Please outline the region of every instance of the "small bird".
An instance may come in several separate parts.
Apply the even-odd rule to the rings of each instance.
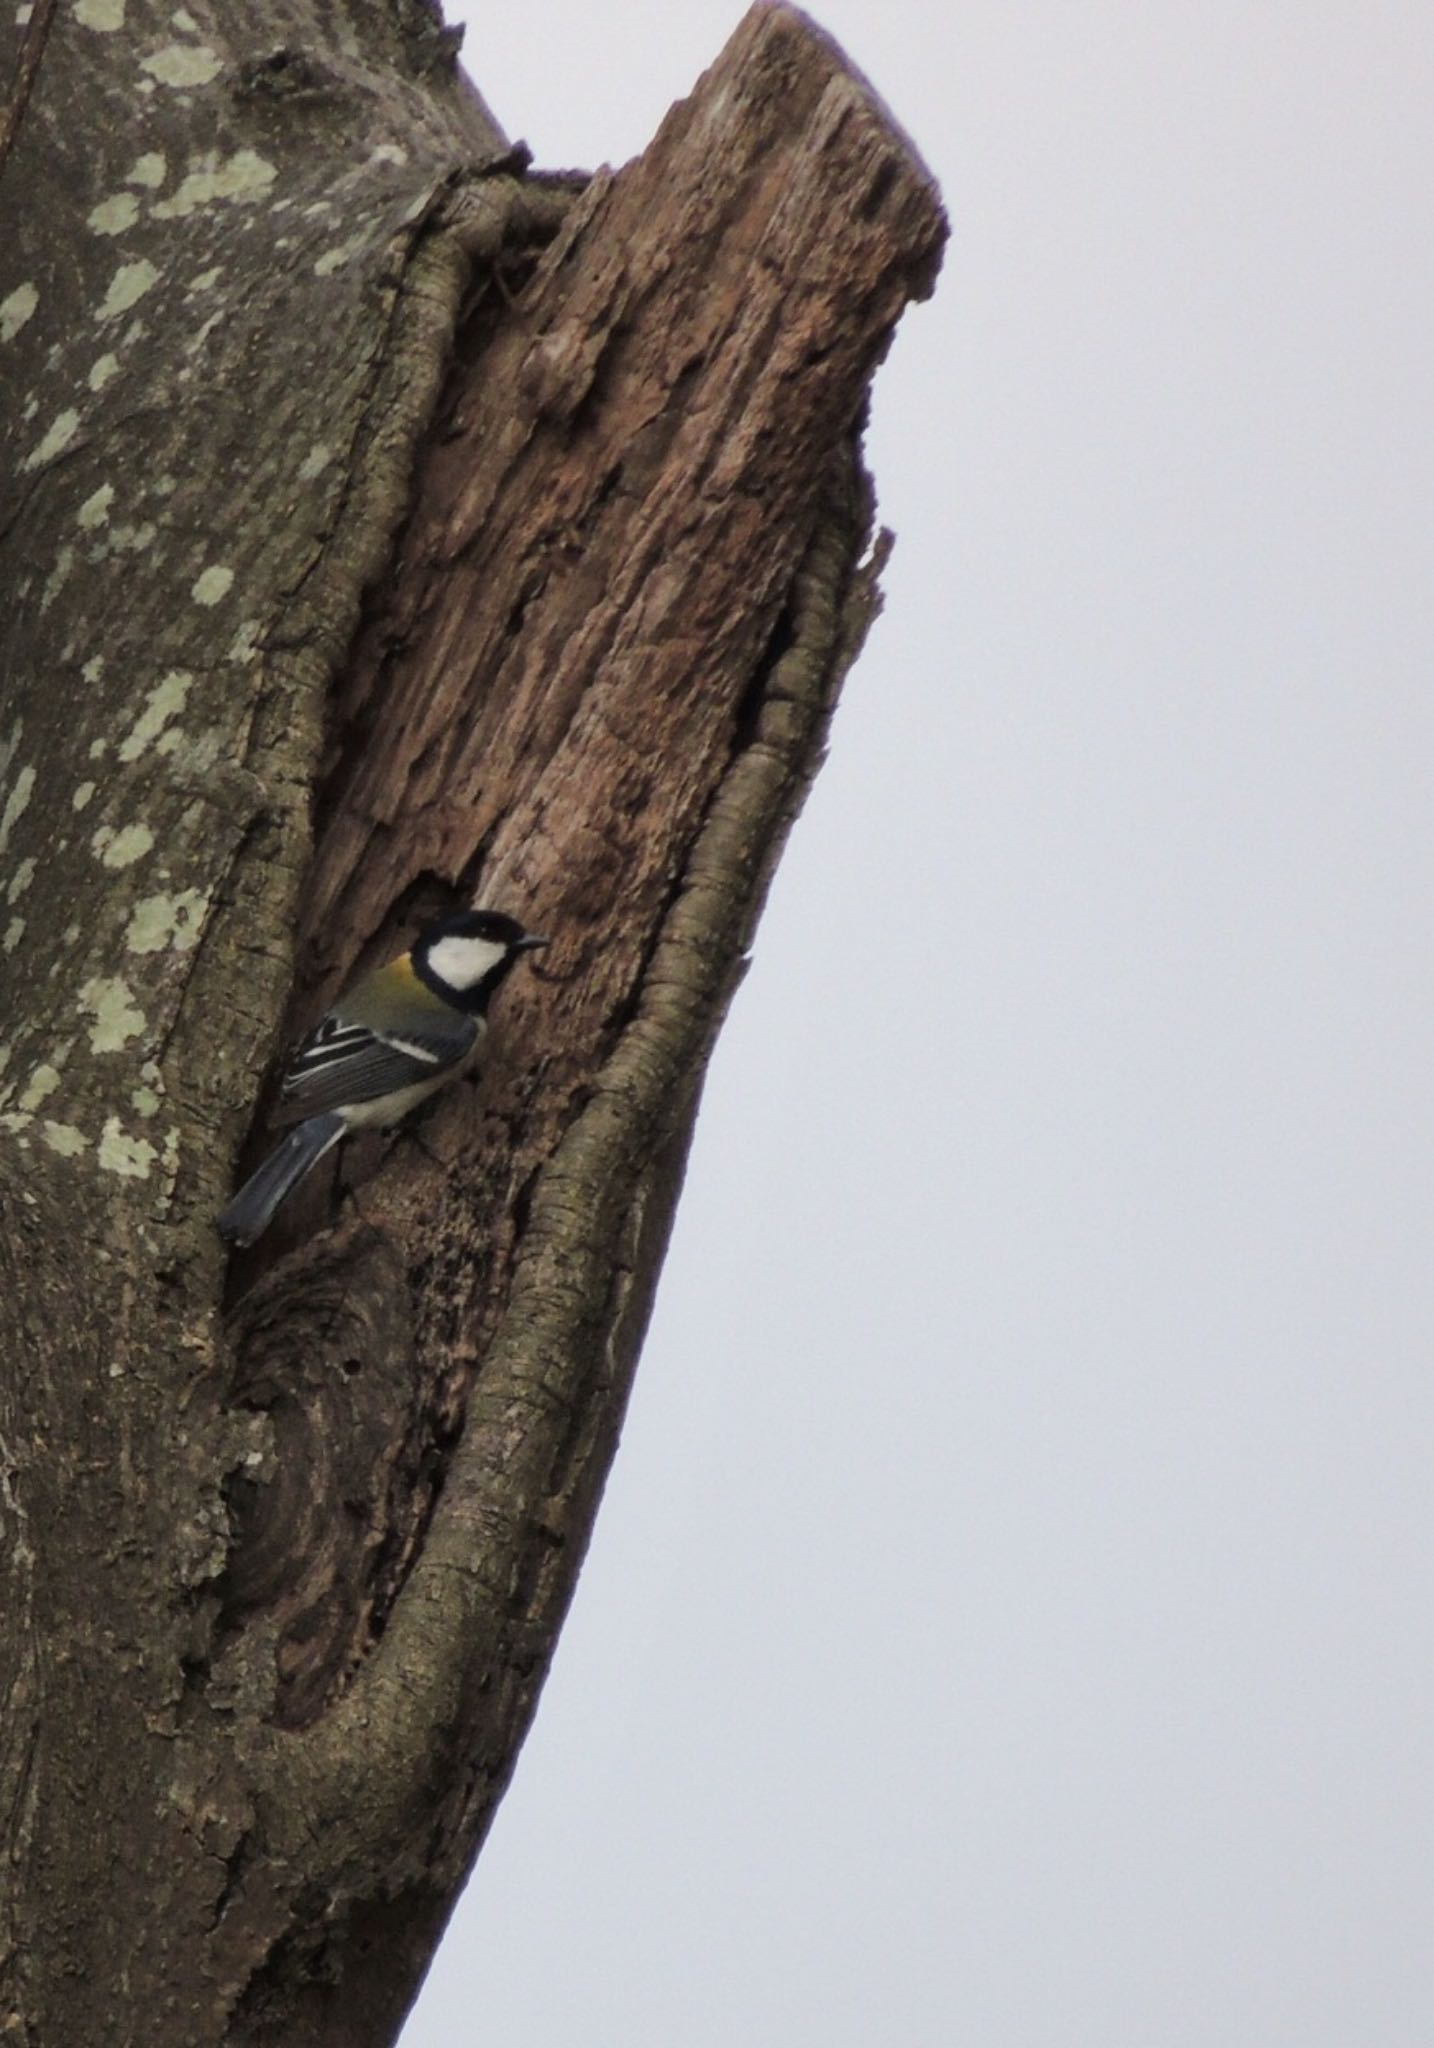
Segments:
[[[492,910],[468,910],[439,919],[422,929],[410,951],[362,978],[333,1005],[295,1054],[282,1080],[279,1120],[302,1118],[231,1200],[216,1221],[220,1236],[239,1247],[254,1243],[297,1183],[349,1130],[391,1126],[465,1066],[485,1035],[488,1002],[523,954],[548,944],[510,917]]]

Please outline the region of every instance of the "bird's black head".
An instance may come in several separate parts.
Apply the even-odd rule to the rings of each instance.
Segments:
[[[517,920],[497,911],[469,910],[449,915],[426,926],[415,941],[411,952],[416,973],[432,990],[466,1011],[481,1015],[489,999],[524,952],[545,946],[548,940],[525,930]]]

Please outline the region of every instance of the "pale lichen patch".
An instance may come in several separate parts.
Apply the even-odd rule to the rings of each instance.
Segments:
[[[19,862],[6,889],[6,904],[13,906],[31,885],[37,869],[37,860],[33,857],[27,857]]]
[[[168,45],[141,61],[141,68],[160,83],[176,88],[187,88],[207,84],[217,76],[222,67],[221,60],[212,48],[204,44],[188,45],[175,43]]]
[[[141,258],[134,262],[118,266],[96,316],[102,321],[107,321],[127,311],[154,286],[160,276],[157,267],[147,259]]]
[[[168,895],[158,894],[140,900],[132,910],[126,934],[126,950],[140,954],[151,954],[168,948],[180,953],[190,952],[198,944],[209,899],[205,891],[186,888]]]
[[[111,543],[116,551],[138,552],[149,548],[157,536],[158,528],[153,522],[143,522],[136,524],[115,526],[110,537]]]
[[[42,1127],[42,1135],[47,1146],[62,1157],[74,1157],[87,1148],[89,1141],[82,1132],[72,1125],[47,1120]]]
[[[77,514],[77,523],[84,529],[92,529],[101,525],[108,519],[110,506],[115,496],[114,484],[106,483],[98,487],[80,507]]]
[[[326,444],[319,443],[306,456],[297,473],[299,481],[310,481],[316,478],[332,459],[333,450]]]
[[[189,293],[208,291],[213,288],[223,274],[225,266],[217,265],[197,274],[187,287]]]
[[[145,1085],[140,1085],[133,1090],[130,1097],[132,1108],[142,1118],[149,1119],[156,1115],[161,1105],[161,1097],[151,1088]]]
[[[44,1063],[35,1068],[18,1100],[18,1109],[28,1112],[37,1111],[42,1105],[60,1086],[61,1077],[59,1072],[52,1064]]]
[[[82,672],[86,680],[93,682],[98,681],[103,668],[103,657],[94,657],[91,662],[87,662]],[[92,760],[101,759],[108,749],[108,740],[102,736],[91,742],[88,749],[88,757]],[[90,674],[93,667],[94,673]]]
[[[266,197],[277,176],[277,166],[251,149],[241,149],[227,159],[211,160],[186,175],[169,199],[154,204],[153,215],[161,219],[180,218],[216,201],[253,203]]]
[[[211,565],[202,572],[191,587],[191,597],[198,604],[205,607],[217,605],[228,593],[234,581],[234,571],[227,566]]]
[[[148,1139],[133,1137],[124,1132],[117,1116],[111,1116],[105,1123],[98,1150],[98,1160],[101,1168],[125,1178],[148,1178],[157,1155],[155,1146]]]
[[[85,781],[77,785],[72,793],[71,800],[72,808],[78,811],[84,810],[93,798],[97,785],[92,781]]]
[[[114,32],[124,26],[126,6],[126,0],[77,0],[73,10],[74,19],[81,25],[97,32]]]
[[[128,826],[115,833],[107,827],[98,828],[90,844],[106,868],[120,869],[133,864],[145,856],[153,848],[154,836],[149,827],[141,823]]]
[[[40,441],[25,458],[21,466],[23,470],[30,471],[51,460],[69,446],[79,428],[80,414],[74,408],[66,408],[58,414]]]
[[[71,574],[75,561],[75,548],[67,542],[56,551],[54,566],[41,594],[40,601],[40,611],[47,611]]]
[[[26,920],[21,916],[15,916],[10,919],[6,926],[3,943],[3,949],[8,954],[13,953],[22,941],[26,927]]]
[[[167,164],[165,156],[159,152],[146,152],[137,158],[127,177],[127,182],[153,190],[162,186],[167,175]]]
[[[107,236],[121,234],[136,224],[140,214],[140,202],[132,192],[122,192],[113,195],[97,204],[87,216],[87,224],[92,232]]]
[[[200,33],[200,26],[189,12],[183,8],[179,8],[172,13],[171,18],[175,26],[184,32],[194,34]]]
[[[407,150],[397,143],[391,142],[384,142],[375,146],[370,153],[370,162],[377,163],[399,166],[407,165],[409,159]]]
[[[165,674],[150,693],[139,718],[119,746],[118,757],[125,764],[136,760],[155,740],[167,724],[182,711],[193,681],[192,673],[182,670],[171,670]]]
[[[90,1049],[97,1054],[121,1050],[145,1029],[146,1019],[136,1005],[131,989],[118,977],[96,977],[87,982],[79,992],[79,1003],[95,1019],[90,1031]]]
[[[98,357],[90,369],[87,379],[88,387],[95,392],[102,390],[117,373],[119,368],[118,358],[112,353],[106,353]]]
[[[248,665],[257,658],[260,627],[260,620],[253,618],[242,620],[227,650],[226,659],[241,665]]]
[[[25,766],[18,772],[3,809],[0,813],[0,856],[6,851],[15,825],[29,805],[36,781],[36,770],[30,766]]]
[[[24,327],[37,308],[39,297],[37,286],[28,281],[13,289],[0,303],[0,342],[9,341]]]
[[[173,757],[195,774],[207,774],[226,752],[232,752],[234,734],[227,728],[212,727],[192,736],[179,727],[169,727],[156,743],[157,752],[166,757]]]

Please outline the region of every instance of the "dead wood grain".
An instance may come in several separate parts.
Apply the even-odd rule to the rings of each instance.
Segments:
[[[505,990],[481,1084],[442,1099],[421,1147],[400,1135],[382,1163],[355,1160],[337,1231],[354,1234],[349,1289],[389,1289],[403,1266],[417,1388],[409,1409],[467,1425],[405,1501],[388,1494],[389,1548],[409,1565],[403,1584],[338,1602],[360,1633],[312,1633],[316,1663],[289,1662],[310,1706],[304,1738],[274,1764],[293,1826],[328,1840],[336,1882],[378,1858],[396,1889],[459,1877],[500,1795],[542,1679],[612,1454],[674,1202],[705,1054],[738,976],[772,861],[818,760],[835,689],[871,614],[870,509],[855,450],[869,382],[904,305],[930,288],[946,228],[929,175],[863,79],[792,9],[759,7],[640,161],[587,187],[502,320],[480,306],[465,332],[396,565],[336,694],[293,1027],[316,1015],[356,959],[391,949],[419,911],[476,895],[553,935],[540,969]],[[334,1199],[316,1190],[264,1285],[270,1300],[301,1297],[327,1240],[306,1240]],[[360,1813],[338,1795],[359,1754],[384,1795]]]
[[[481,308],[465,334],[396,567],[336,695],[302,952],[305,974],[293,1028],[317,1014],[356,960],[399,944],[417,909],[474,897],[510,909],[554,939],[538,970],[506,989],[480,1089],[458,1088],[431,1120],[424,1150],[399,1137],[383,1174],[362,1180],[354,1199],[366,1242],[396,1244],[409,1279],[420,1408],[452,1420],[503,1313],[534,1185],[628,1026],[714,796],[752,738],[774,667],[792,638],[794,585],[900,310],[930,287],[945,228],[929,177],[870,89],[800,15],[760,7],[636,164],[592,181],[497,329]],[[532,1422],[549,1451],[583,1419],[585,1360]],[[412,1556],[441,1466],[428,1466],[429,1487],[388,1508],[407,1524],[390,1544]],[[738,862],[754,888],[782,819],[754,817]],[[313,1633],[307,1614],[298,1622],[330,1671],[351,1671],[364,1645]],[[694,1095],[691,1073],[669,1077],[668,1127]],[[739,964],[732,940],[713,933],[724,995]],[[302,1250],[283,1285],[297,1302],[310,1281]],[[288,1227],[302,1241],[326,1195],[315,1194]],[[316,1701],[323,1685],[300,1658],[295,1681]],[[373,1620],[373,1600],[353,1597],[339,1607]]]

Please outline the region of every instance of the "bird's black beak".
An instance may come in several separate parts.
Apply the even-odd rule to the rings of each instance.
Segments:
[[[535,950],[544,948],[550,943],[546,936],[528,933],[516,942],[516,950],[521,951]]]

